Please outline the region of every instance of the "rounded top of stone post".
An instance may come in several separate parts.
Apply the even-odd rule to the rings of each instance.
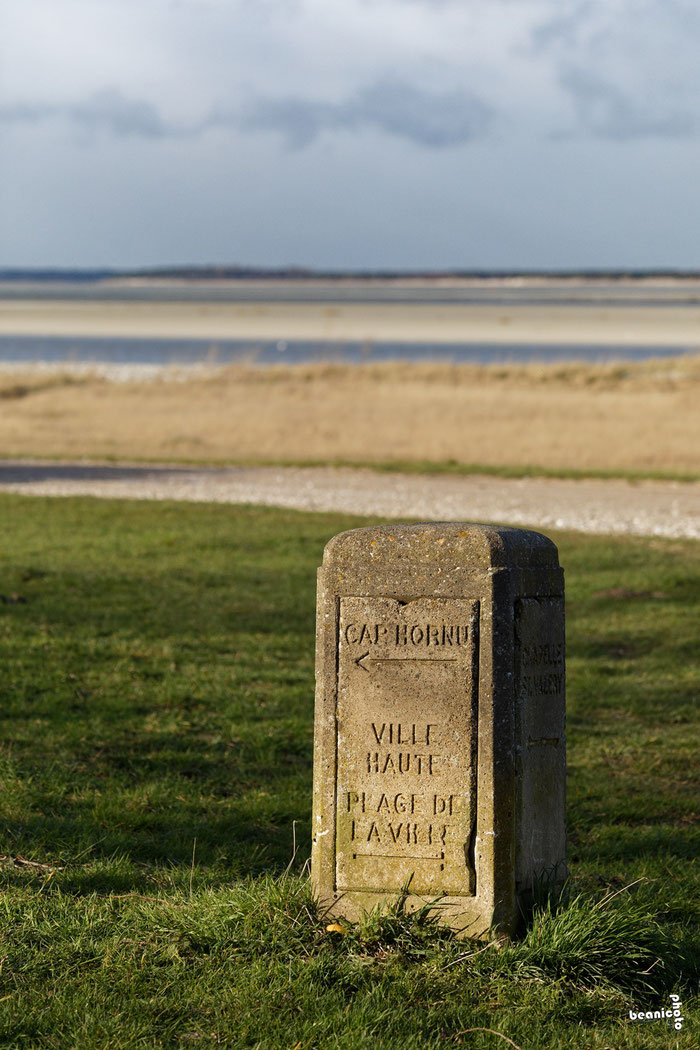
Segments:
[[[322,564],[339,568],[370,560],[387,568],[394,566],[398,570],[401,562],[416,563],[429,563],[433,565],[462,563],[465,567],[491,569],[516,567],[521,569],[558,568],[558,550],[551,540],[538,532],[510,527],[457,522],[425,522],[419,523],[372,526],[345,531],[334,536],[325,547]]]

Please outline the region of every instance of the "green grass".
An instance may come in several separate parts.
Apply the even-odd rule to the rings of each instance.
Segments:
[[[570,480],[592,479],[599,480],[615,479],[636,482],[647,480],[672,481],[687,483],[700,480],[700,473],[669,470],[641,470],[547,467],[540,465],[509,465],[465,463],[452,459],[438,461],[426,460],[350,461],[342,460],[324,461],[320,460],[264,462],[231,465],[320,467],[324,466],[366,469],[379,473],[396,472],[408,474],[446,475],[460,477],[474,475],[504,478],[548,478]]]
[[[423,475],[444,475],[462,477],[473,475],[506,478],[546,478],[570,480],[625,480],[633,483],[644,481],[668,481],[691,484],[700,480],[700,472],[668,469],[609,469],[550,467],[534,464],[504,464],[464,463],[453,459],[439,460],[417,460],[395,459],[383,461],[339,459],[240,458],[220,459],[170,456],[164,465],[176,467],[288,467],[311,468],[321,467],[362,469],[382,473],[392,472]],[[97,460],[91,456],[84,456],[73,461],[94,464],[124,463],[123,457],[103,455]],[[38,457],[5,454],[0,451],[0,458],[12,461],[35,461]],[[41,455],[41,461],[67,463],[64,455]],[[137,465],[155,465],[153,458],[130,458],[127,462]]]
[[[460,477],[474,475],[504,478],[547,478],[571,480],[591,479],[602,480],[616,479],[637,482],[647,480],[670,481],[688,483],[700,480],[700,473],[669,470],[639,470],[550,467],[538,465],[509,465],[465,463],[452,459],[438,461],[430,460],[391,460],[383,461],[345,460],[256,460],[209,463],[218,466],[275,466],[348,468],[372,470],[378,473],[393,472],[424,475],[446,475]]]
[[[700,473],[668,470],[637,470],[580,468],[552,468],[535,465],[495,465],[462,463],[452,459],[441,461],[424,461],[394,460],[383,462],[361,462],[346,463],[336,462],[330,465],[361,467],[383,473],[394,471],[411,474],[444,474],[458,476],[481,475],[508,478],[549,478],[579,480],[584,479],[595,479],[599,480],[618,479],[631,481],[656,480],[691,482],[700,480]],[[299,464],[304,465],[325,465],[321,464]]]
[[[7,1047],[163,1047],[360,1048],[507,1047],[506,1036],[524,1050],[562,1047],[696,1046],[698,957],[693,766],[697,756],[697,543],[552,534],[567,572],[570,897],[556,905],[543,903],[524,939],[504,947],[457,941],[425,915],[371,915],[360,925],[330,932],[310,896],[306,877],[311,797],[315,569],[330,535],[367,520],[253,508],[2,496],[4,542],[0,565],[0,638],[3,672],[0,712],[0,1046]],[[627,1010],[666,1008],[671,991],[683,999],[684,1029],[628,1021]]]

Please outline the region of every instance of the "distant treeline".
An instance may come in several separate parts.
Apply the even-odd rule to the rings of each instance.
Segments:
[[[244,280],[280,280],[303,281],[321,280],[340,281],[451,280],[501,280],[505,279],[594,281],[667,279],[680,280],[700,280],[700,271],[666,269],[584,270],[328,270],[297,267],[267,268],[239,266],[184,266],[128,270],[106,269],[0,268],[0,281],[63,282],[94,282],[120,280],[185,280],[189,281]]]

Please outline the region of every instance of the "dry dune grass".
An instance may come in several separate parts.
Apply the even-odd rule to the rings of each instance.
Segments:
[[[237,461],[453,462],[491,467],[530,467],[553,470],[671,473],[698,473],[700,357],[690,356],[636,364],[591,366],[580,364],[480,366],[426,364],[320,365],[260,367],[237,365],[197,374],[167,372],[149,381],[115,382],[95,374],[31,372],[0,377],[0,452],[6,456],[119,458],[123,459]]]

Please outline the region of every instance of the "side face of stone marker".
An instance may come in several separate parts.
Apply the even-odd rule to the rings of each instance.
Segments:
[[[564,796],[563,585],[554,545],[537,533],[472,525],[430,523],[354,530],[335,537],[327,546],[319,573],[312,877],[316,893],[331,913],[357,919],[361,912],[408,891],[407,905],[414,908],[439,897],[436,912],[443,921],[473,937],[495,926],[509,933],[517,923],[521,903],[538,877],[564,873]]]

